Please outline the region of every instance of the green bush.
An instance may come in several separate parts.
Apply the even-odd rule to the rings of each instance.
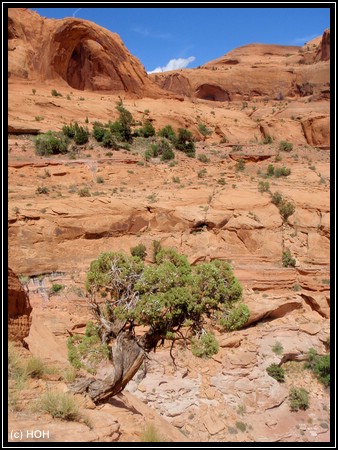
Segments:
[[[178,134],[174,144],[175,148],[187,154],[187,156],[191,157],[195,157],[195,148],[194,139],[192,134],[189,130],[181,128],[178,129]]]
[[[56,283],[54,285],[53,283],[50,289],[50,294],[56,294],[58,293],[65,288],[65,285]]]
[[[274,176],[278,178],[283,176],[287,177],[286,176],[290,175],[291,171],[290,169],[285,167],[280,167],[282,168],[275,168],[274,172]]]
[[[50,414],[53,418],[57,418],[69,421],[75,421],[80,419],[81,415],[80,416],[79,406],[74,396],[66,392],[62,392],[46,391],[42,396],[37,405],[37,409],[46,413]]]
[[[282,202],[278,207],[279,207],[279,211],[283,219],[284,220],[286,221],[290,215],[291,216],[295,211],[295,207],[291,202],[283,201]]]
[[[44,186],[40,187],[41,186],[37,187],[36,192],[36,194],[40,194],[38,195],[43,194],[48,195],[49,193],[49,189],[46,187]]]
[[[119,120],[110,126],[111,133],[115,134],[115,130],[121,141],[131,143],[133,139],[132,134],[131,125],[134,121],[132,114],[124,107],[122,100],[121,100],[116,103],[116,108],[119,113]]]
[[[115,150],[118,150],[119,147],[111,131],[107,130],[105,130],[103,135],[102,142],[103,147],[107,148],[111,148]]]
[[[62,131],[64,135],[72,139],[73,138],[74,138],[76,130],[75,123],[70,123],[69,125],[65,125],[62,127]]]
[[[176,135],[171,125],[168,125],[164,127],[156,134],[161,137],[166,138],[170,141],[174,143],[176,139]]]
[[[289,249],[288,249],[284,251],[282,257],[282,263],[284,267],[295,267],[296,263],[296,262],[295,258],[293,258],[291,253]]]
[[[56,89],[52,89],[51,94],[53,96],[58,97],[62,97],[62,94],[57,91]]]
[[[90,197],[91,195],[91,194],[88,187],[85,187],[79,190],[78,191],[79,196],[82,197]]]
[[[280,151],[284,151],[289,152],[293,150],[293,144],[288,142],[289,141],[281,141],[279,145],[279,149]]]
[[[49,131],[47,133],[38,135],[35,140],[36,154],[40,156],[46,156],[58,154],[63,154],[67,153],[68,149],[68,144],[69,142],[66,136],[60,133]]]
[[[290,407],[291,411],[306,410],[309,406],[309,399],[308,392],[303,388],[299,388],[291,387],[289,395],[290,405]]]
[[[192,341],[191,350],[194,356],[199,357],[209,358],[215,354],[217,354],[219,350],[219,345],[216,339],[212,333],[204,333],[199,339],[193,338]]]
[[[207,163],[211,161],[210,160],[205,154],[199,154],[198,156],[198,160],[203,163]]]
[[[285,373],[283,368],[274,363],[273,363],[266,369],[269,376],[270,376],[279,382],[283,382],[285,381],[284,377]]]
[[[272,194],[272,198],[271,199],[272,203],[276,205],[277,206],[278,206],[282,203],[283,199],[283,197],[281,193],[280,192],[276,192]]]
[[[161,155],[161,160],[164,161],[172,160],[175,158],[175,154],[172,148],[168,142],[164,139],[162,139],[159,144],[158,149],[158,150]]]
[[[154,136],[156,132],[150,120],[146,120],[143,126],[138,131],[138,132],[141,137],[148,138]]]
[[[268,182],[260,181],[258,185],[258,188],[259,192],[263,193],[265,192],[269,192],[270,187],[270,183]]]
[[[67,344],[68,350],[68,358],[71,364],[76,368],[83,368],[90,373],[95,374],[98,366],[101,361],[105,359],[109,359],[109,348],[106,344],[102,344],[99,332],[99,327],[94,325],[92,321],[88,321],[86,327],[85,335],[74,335],[68,338]]]
[[[93,125],[93,135],[96,141],[98,142],[102,142],[105,134],[106,130],[102,123],[95,121]]]
[[[269,164],[267,170],[266,174],[268,177],[272,177],[273,176],[275,171],[275,166],[274,168],[273,164]]]
[[[268,144],[272,143],[273,140],[271,136],[270,135],[266,135],[263,140],[263,144]]]
[[[212,130],[209,129],[205,124],[201,123],[199,123],[198,127],[199,131],[202,135],[206,137],[206,136],[210,136],[212,134]]]
[[[250,311],[246,304],[241,304],[236,307],[232,309],[226,318],[221,318],[219,321],[220,325],[227,331],[234,331],[239,329],[243,327],[248,320],[250,316]],[[238,290],[241,290],[240,284],[237,287]]]
[[[243,423],[245,422],[237,421],[236,424],[236,426],[240,431],[245,432],[247,428],[247,424]]]
[[[146,248],[146,247],[143,243],[131,248],[130,251],[133,257],[138,257],[142,260],[144,260],[147,255]]]
[[[40,358],[33,356],[27,361],[26,370],[26,372],[29,377],[34,378],[41,378],[46,372],[46,368],[44,363]]]
[[[74,140],[77,145],[82,145],[88,142],[89,138],[89,132],[87,127],[85,127],[79,126],[76,122],[75,124],[75,131]]]
[[[240,171],[244,171],[245,169],[245,161],[243,159],[239,159],[236,164],[235,167],[236,172]]]
[[[272,351],[277,355],[282,355],[283,351],[283,347],[281,343],[278,341],[276,341],[272,348]]]
[[[327,388],[330,384],[330,353],[322,356],[318,355],[315,349],[311,348],[308,352],[307,358],[309,358],[305,364],[305,368],[310,369],[316,376],[321,383]]]

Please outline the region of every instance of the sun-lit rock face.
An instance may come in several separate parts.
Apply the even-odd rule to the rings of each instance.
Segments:
[[[62,20],[46,19],[34,12],[23,8],[9,9],[8,27],[9,45],[9,78],[49,80],[56,80],[75,89],[82,90],[125,92],[136,95],[145,95],[156,96],[160,90],[150,81],[146,72],[139,60],[129,53],[118,35],[107,30],[89,21],[73,18],[67,18]]]

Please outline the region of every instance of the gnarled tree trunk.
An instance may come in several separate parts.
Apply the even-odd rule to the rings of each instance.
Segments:
[[[145,351],[140,346],[132,333],[125,331],[119,334],[112,349],[112,369],[111,374],[101,380],[93,378],[82,379],[74,383],[71,387],[71,391],[78,393],[87,393],[94,402],[98,402],[106,400],[122,391],[130,380],[134,377],[141,365],[145,357]]]

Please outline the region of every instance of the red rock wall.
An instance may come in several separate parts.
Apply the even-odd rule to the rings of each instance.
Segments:
[[[28,336],[31,324],[31,315],[32,308],[30,304],[28,295],[23,288],[16,274],[8,267],[8,340],[23,341],[24,338]]]

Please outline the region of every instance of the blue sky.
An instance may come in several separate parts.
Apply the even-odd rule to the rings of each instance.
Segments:
[[[78,3],[79,8],[32,8],[44,17],[59,19],[69,17],[74,17],[89,20],[120,35],[127,49],[141,61],[147,71],[162,71],[185,67],[193,68],[219,57],[233,49],[246,44],[257,43],[292,45],[300,45],[322,34],[325,29],[330,27],[330,10],[326,8],[232,8],[225,7],[209,8],[204,7],[180,8],[175,7],[157,8],[113,7],[109,8],[79,7],[86,3]]]

